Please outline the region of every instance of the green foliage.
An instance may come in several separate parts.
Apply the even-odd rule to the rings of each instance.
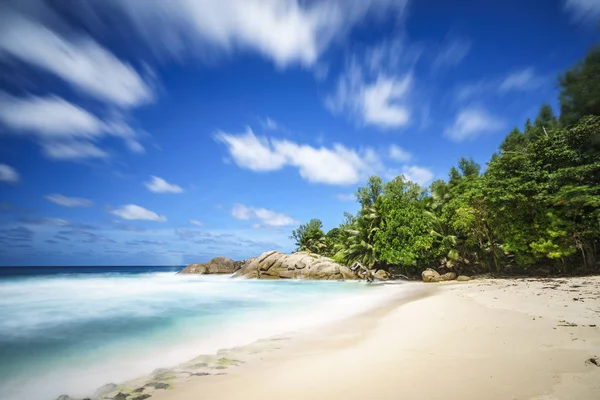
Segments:
[[[559,77],[559,82],[561,89],[560,95],[561,113],[560,119],[564,126],[575,124],[578,120],[587,115],[600,115],[600,45],[598,45],[588,54],[584,60]]]
[[[293,230],[290,238],[295,240],[296,247],[298,251],[307,251],[319,254],[319,253],[323,253],[327,250],[326,238],[322,229],[322,222],[318,219],[311,219],[309,223],[300,225],[297,229]]]
[[[441,265],[471,272],[501,272],[522,271],[540,266],[549,267],[555,273],[571,272],[580,268],[597,272],[600,247],[600,115],[600,52],[597,48],[580,64],[561,77],[561,115],[558,119],[549,105],[543,105],[533,123],[528,119],[522,132],[515,128],[506,137],[482,174],[480,166],[472,159],[462,158],[450,169],[447,181],[437,180],[426,190],[400,176],[384,184],[380,177],[373,176],[355,193],[361,208],[356,215],[345,213],[343,224],[324,235],[320,220],[312,220],[292,232],[298,248],[332,256],[339,262],[349,265],[358,261],[370,268],[398,268],[409,274],[417,274],[427,267]]]

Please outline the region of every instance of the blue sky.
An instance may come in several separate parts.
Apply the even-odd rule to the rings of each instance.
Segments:
[[[582,57],[599,38],[600,0],[508,0],[501,2],[468,0],[337,0],[325,1],[267,0],[129,1],[51,2],[28,0],[2,2],[0,9],[0,265],[168,265],[200,262],[222,254],[239,260],[272,249],[291,251],[290,230],[312,218],[320,218],[328,230],[341,222],[343,212],[357,210],[352,193],[373,173],[387,180],[401,174],[425,186],[435,179],[443,178],[462,155],[484,164],[513,126],[521,126],[546,101],[558,110],[556,76]]]

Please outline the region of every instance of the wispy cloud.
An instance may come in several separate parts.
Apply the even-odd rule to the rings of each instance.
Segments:
[[[24,224],[37,225],[51,226],[60,227],[65,227],[70,225],[70,222],[64,219],[58,218],[22,218],[18,220]]]
[[[537,75],[533,67],[523,69],[513,72],[506,76],[500,85],[499,90],[503,92],[514,90],[519,91],[534,90],[539,88],[545,83],[545,79]]]
[[[404,166],[401,171],[405,178],[422,186],[425,186],[431,182],[434,176],[434,175],[429,169],[419,166],[413,165],[411,166]]]
[[[432,64],[432,68],[436,70],[454,67],[460,64],[463,59],[468,55],[472,45],[471,41],[465,38],[452,37],[447,39],[442,48],[435,58]]]
[[[32,230],[22,226],[19,227],[0,230],[0,243],[23,242],[28,242],[32,240],[34,233]]]
[[[49,194],[44,196],[47,200],[51,202],[59,205],[65,207],[89,207],[93,205],[93,202],[89,199],[77,197],[68,197],[61,194]]]
[[[118,242],[108,237],[84,230],[74,229],[75,230],[59,231],[58,234],[65,237],[68,236],[80,239],[79,241],[86,243],[111,243],[113,244]]]
[[[0,122],[9,129],[9,133],[29,136],[34,138],[42,147],[43,151],[49,158],[60,159],[103,158],[110,156],[107,152],[96,146],[95,142],[103,137],[112,136],[123,139],[130,150],[136,152],[140,152],[144,149],[138,141],[138,134],[123,122],[115,121],[108,122],[102,121],[84,109],[56,96],[39,97],[31,96],[19,98],[0,92]]]
[[[575,21],[582,21],[595,23],[600,16],[600,2],[596,0],[565,0],[565,10],[570,13]]]
[[[152,100],[152,90],[140,75],[128,64],[123,62],[92,39],[80,33],[76,40],[69,39],[38,22],[3,7],[0,19],[0,24],[3,28],[0,37],[0,58],[13,57],[53,74],[80,91],[103,101],[123,107],[135,106]]]
[[[166,222],[167,218],[152,211],[137,205],[133,204],[128,204],[122,206],[119,208],[109,211],[110,213],[119,217],[126,220],[144,220],[162,222]]]
[[[123,231],[134,232],[141,232],[146,231],[146,228],[141,227],[134,225],[125,223],[121,221],[117,220],[112,220],[114,221],[110,221],[110,225],[114,226],[113,227]]]
[[[133,246],[138,246],[142,245],[151,246],[157,246],[155,245],[162,246],[167,244],[167,242],[166,241],[146,240],[141,239],[143,240],[137,240],[129,241],[125,242],[126,245]]]
[[[69,227],[74,229],[87,230],[96,230],[100,228],[92,225],[81,223],[74,223],[67,220],[60,218],[40,217],[38,218],[20,218],[19,222],[30,225],[46,226],[63,227]]]
[[[298,221],[284,214],[263,208],[250,207],[240,204],[235,204],[231,211],[233,217],[240,220],[258,220],[261,225],[272,227],[278,227],[298,224]]]
[[[389,149],[389,157],[393,160],[399,162],[408,162],[412,159],[412,155],[407,151],[399,146],[395,145],[391,145]]]
[[[12,183],[16,183],[20,181],[20,176],[16,169],[8,165],[4,164],[0,164],[0,182]]]
[[[547,77],[541,75],[532,67],[527,67],[521,69],[512,71],[504,76],[487,78],[471,83],[463,84],[458,87],[455,93],[456,100],[463,102],[471,101],[473,99],[485,97],[493,95],[506,95],[512,92],[521,92],[537,90],[542,87],[550,81]]]
[[[196,226],[201,227],[204,225],[201,221],[195,219],[191,219],[190,218],[189,223]]]
[[[239,48],[254,51],[272,60],[279,67],[285,67],[291,64],[314,66],[320,56],[336,38],[346,35],[349,30],[369,16],[387,16],[400,13],[406,4],[406,0],[335,0],[323,2],[306,2],[295,0],[223,0],[219,2],[205,1],[196,2],[174,0],[166,2],[150,0],[126,3],[118,1],[111,3],[133,20],[133,25],[152,47],[162,53],[173,53],[179,56],[189,51],[202,54],[210,49],[213,53],[217,50],[229,52]]]
[[[497,131],[502,129],[506,126],[505,122],[481,108],[474,108],[465,108],[458,113],[452,126],[445,131],[445,135],[453,141],[459,142],[467,140],[471,140],[482,134]]]
[[[352,193],[346,193],[344,194],[338,194],[334,195],[334,198],[338,199],[337,200],[346,202],[355,201],[356,199],[356,195]]]

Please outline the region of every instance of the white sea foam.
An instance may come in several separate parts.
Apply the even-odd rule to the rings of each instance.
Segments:
[[[0,348],[0,354],[9,356],[10,370],[0,368],[0,393],[7,399],[48,400],[64,393],[76,396],[86,396],[103,384],[131,379],[150,372],[156,368],[172,366],[186,361],[197,355],[213,353],[220,349],[249,344],[261,338],[314,327],[351,316],[369,309],[397,294],[406,287],[367,287],[361,283],[233,280],[223,276],[184,276],[167,273],[99,276],[60,276],[0,281],[0,312],[4,317],[0,322],[0,346],[20,345],[20,351]]]

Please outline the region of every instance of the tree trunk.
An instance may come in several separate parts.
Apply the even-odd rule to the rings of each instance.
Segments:
[[[596,255],[594,249],[594,244],[589,241],[583,243],[582,250],[584,265],[588,270],[592,270],[596,269]]]

